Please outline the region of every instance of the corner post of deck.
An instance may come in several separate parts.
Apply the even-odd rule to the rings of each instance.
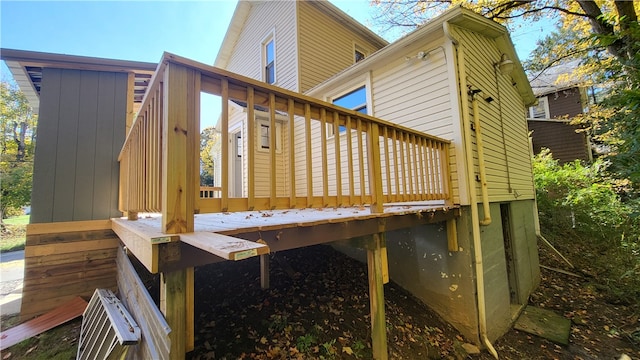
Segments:
[[[381,159],[380,136],[380,131],[378,123],[369,123],[367,127],[367,147],[368,159],[369,179],[369,183],[371,198],[371,213],[380,213],[384,212],[383,203],[383,197],[382,166]]]
[[[373,358],[377,360],[384,360],[388,359],[386,327],[384,301],[384,290],[383,286],[384,280],[384,275],[386,248],[384,242],[384,232],[373,234],[367,245],[367,257],[369,290],[372,332],[372,338]]]
[[[168,63],[164,75],[163,109],[162,166],[162,232],[167,233],[182,233],[194,231],[194,216],[197,205],[197,195],[199,188],[199,140],[201,75],[198,71],[165,59]],[[193,326],[194,322],[193,291],[194,282],[193,267],[174,271],[161,273],[161,308],[171,329],[171,359],[183,359],[187,350],[193,348]]]
[[[192,232],[194,228],[195,194],[199,189],[199,160],[199,122],[200,74],[192,69],[169,62],[165,70],[164,79],[163,144],[162,149],[163,155],[162,178],[162,231],[166,233],[173,233]]]

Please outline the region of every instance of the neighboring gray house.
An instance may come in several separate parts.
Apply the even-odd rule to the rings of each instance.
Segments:
[[[592,151],[590,138],[586,132],[580,131],[580,127],[569,124],[574,116],[584,113],[588,105],[587,88],[570,76],[577,64],[575,61],[552,67],[539,74],[532,76],[531,85],[538,101],[536,105],[529,107],[527,114],[528,127],[531,132],[534,153],[539,153],[542,148],[548,148],[552,153],[554,158],[563,163],[576,160],[592,161]]]

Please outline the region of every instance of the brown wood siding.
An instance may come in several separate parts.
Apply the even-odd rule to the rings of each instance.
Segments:
[[[77,296],[85,296],[89,299],[96,288],[107,288],[115,290],[116,286],[116,270],[115,261],[119,240],[110,228],[110,222],[105,221],[102,229],[82,231],[71,231],[75,223],[71,223],[66,230],[58,231],[54,229],[49,233],[40,233],[27,230],[25,254],[25,272],[22,295],[21,314],[22,321],[46,312]]]
[[[533,151],[537,154],[544,148],[548,148],[552,153],[554,158],[558,160],[562,163],[569,162],[577,159],[588,161],[589,159],[588,149],[584,133],[576,133],[577,127],[564,122],[544,121],[528,120],[528,128],[532,133]]]
[[[126,73],[101,72],[44,68],[43,74],[40,112],[35,160],[32,199],[31,223],[37,223],[105,219],[121,215],[117,208],[119,170],[117,158],[125,137],[126,113],[126,93],[128,78]]]
[[[578,88],[573,88],[571,89],[564,90],[549,94],[547,96],[549,106],[550,118],[556,118],[567,117],[571,118],[582,113],[583,109],[580,92]]]

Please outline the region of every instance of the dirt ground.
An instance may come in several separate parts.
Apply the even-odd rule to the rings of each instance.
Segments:
[[[195,350],[186,356],[191,359],[371,359],[370,326],[366,265],[347,257],[327,246],[315,246],[299,250],[280,252],[271,256],[271,289],[264,291],[260,287],[258,258],[215,264],[196,269],[196,319]],[[640,359],[640,326],[638,309],[622,304],[613,304],[584,273],[578,277],[542,268],[541,285],[531,297],[530,304],[550,309],[572,320],[570,345],[561,346],[535,336],[512,330],[494,344],[501,359],[616,359],[625,353],[633,359]],[[487,351],[472,356],[464,350],[471,341],[463,337],[420,302],[398,286],[391,283],[385,286],[385,301],[390,359],[493,359]],[[17,345],[1,353],[0,359],[37,359],[38,354],[55,342],[77,347],[79,320],[57,329],[60,335],[54,337],[44,334],[28,343]],[[541,258],[544,266],[563,267],[546,248],[541,248]],[[65,359],[74,357],[47,355],[45,359]],[[156,286],[151,285],[152,294],[157,293]]]

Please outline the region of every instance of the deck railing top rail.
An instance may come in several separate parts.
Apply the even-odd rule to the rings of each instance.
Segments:
[[[163,231],[175,233],[193,231],[193,214],[199,212],[237,211],[281,208],[370,205],[372,212],[381,212],[384,202],[431,200],[449,200],[449,141],[329,103],[165,52],[154,75],[119,157],[121,164],[120,209],[133,215],[138,212],[161,212],[163,216]],[[222,107],[220,130],[221,140],[219,178],[219,197],[201,199],[199,188],[199,116],[201,91],[220,96]],[[242,108],[246,114],[243,120],[242,181],[230,185],[230,178],[236,174],[231,172],[230,151],[241,151],[230,147],[230,120],[230,107]],[[264,134],[258,133],[256,116],[266,117]]]

